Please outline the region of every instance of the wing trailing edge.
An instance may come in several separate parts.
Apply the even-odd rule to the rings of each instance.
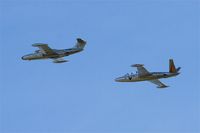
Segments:
[[[141,67],[145,65],[143,64],[135,64],[131,65],[131,67]]]

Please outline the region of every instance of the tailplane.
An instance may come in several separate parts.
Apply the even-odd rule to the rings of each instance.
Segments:
[[[77,42],[75,46],[75,48],[79,48],[83,49],[85,47],[86,43],[87,42],[81,39],[82,38],[77,38]]]
[[[173,59],[170,59],[169,62],[169,72],[172,73],[176,73],[182,68],[180,67],[176,68],[174,64],[174,63]]]

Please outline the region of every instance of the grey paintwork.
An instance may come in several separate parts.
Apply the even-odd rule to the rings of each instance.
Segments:
[[[180,73],[176,73],[162,72],[152,72],[146,75],[141,76],[137,74],[127,74],[121,77],[116,78],[115,81],[120,82],[135,82],[142,81],[151,80],[165,78],[173,77],[178,75]]]
[[[57,50],[59,49],[53,49],[49,48],[47,44],[40,44],[42,43],[33,44],[34,47],[39,47],[40,50],[37,50],[33,53],[22,56],[22,59],[25,60],[30,60],[47,59],[53,59],[54,61],[54,63],[60,63],[68,61],[61,58],[67,56],[68,56],[72,54],[74,54],[80,52],[84,50],[84,47],[86,43],[87,42],[79,38],[77,38],[77,43],[73,48],[65,49]]]
[[[123,76],[119,77],[114,80],[117,82],[134,82],[145,81],[149,81],[159,86],[156,87],[161,88],[169,87],[167,86],[158,80],[158,79],[165,78],[173,77],[179,75],[180,73],[179,74],[180,67],[176,69],[172,59],[170,59],[169,62],[170,62],[169,64],[169,68],[170,68],[169,72],[149,72],[144,68],[142,64],[136,64],[131,66],[133,67],[137,67],[138,71],[136,74],[130,73],[132,74],[127,74]]]
[[[32,60],[43,59],[52,58],[52,59],[56,58],[60,58],[65,56],[69,56],[69,55],[77,53],[82,51],[84,49],[78,48],[73,48],[69,49],[62,49],[64,50],[51,49],[56,53],[54,54],[50,54],[52,55],[42,53],[40,50],[36,50],[35,53],[25,55],[21,58],[24,60]]]

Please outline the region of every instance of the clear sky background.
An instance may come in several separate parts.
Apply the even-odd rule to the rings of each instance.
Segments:
[[[199,24],[198,20],[199,14],[199,3],[194,0],[168,0],[164,1],[154,0],[99,0],[95,1],[89,0],[45,0],[41,1],[37,0],[0,0],[0,75],[0,132],[3,133],[199,133],[200,117],[199,108],[200,104],[199,91],[200,87],[199,82],[199,70],[198,66],[199,58]],[[171,87],[164,89],[157,89],[155,85],[147,82],[129,83],[120,83],[114,82],[115,78],[131,72],[136,72],[135,68],[130,68],[130,64],[141,63],[150,71],[168,71],[168,58],[173,58],[177,67],[182,66],[181,74],[174,78],[164,79],[160,80]],[[21,56],[32,52],[36,50],[31,44],[39,42],[48,43],[51,48],[69,48],[75,45],[77,36],[87,40],[87,44],[83,52],[64,58],[71,61],[63,64],[54,64],[51,60],[25,61],[21,60]]]

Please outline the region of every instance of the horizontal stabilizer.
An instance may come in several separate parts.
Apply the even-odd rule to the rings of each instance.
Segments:
[[[181,67],[179,67],[175,70],[178,72],[180,71]]]

